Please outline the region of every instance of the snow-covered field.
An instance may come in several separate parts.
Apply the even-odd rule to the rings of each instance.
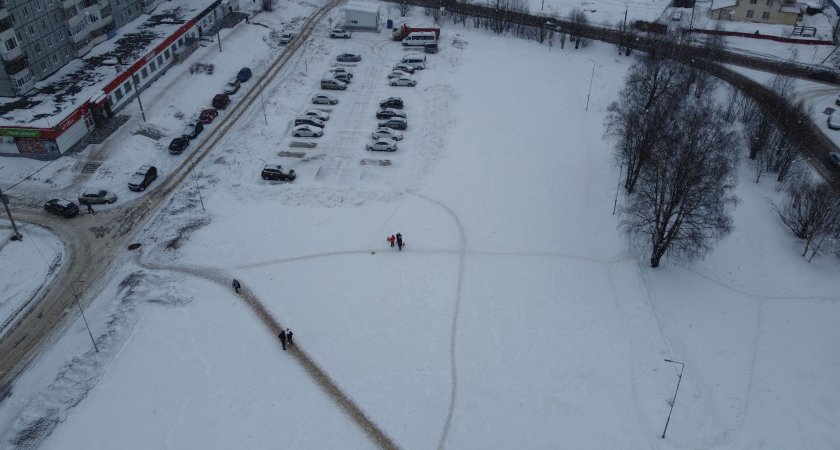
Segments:
[[[646,255],[627,246],[612,210],[618,174],[602,136],[605,109],[616,97],[631,59],[614,57],[614,47],[596,43],[584,50],[559,49],[445,24],[440,54],[432,55],[415,88],[388,87],[385,76],[404,51],[385,34],[355,33],[350,41],[326,39],[326,22],[273,85],[263,88],[264,105],[256,105],[136,240],[143,243],[142,264],[203,268],[241,281],[295,337],[295,341],[401,448],[840,448],[840,389],[836,382],[840,312],[836,261],[826,258],[809,264],[799,257],[800,245],[782,226],[771,205],[780,198],[770,181],[753,184],[749,165],[743,164],[733,233],[702,262],[685,266],[666,259],[660,269],[647,268]],[[80,319],[31,366],[0,406],[1,444],[35,442],[48,449],[249,448],[366,448],[374,446],[302,369],[231,288],[188,273],[148,269],[127,255],[87,314],[101,351],[94,353]],[[191,58],[217,64],[214,77],[188,77],[185,66],[172,69],[143,99],[150,125],[174,133],[211,98],[237,68],[248,64],[260,74],[275,51],[264,42],[269,29],[243,24],[223,36],[224,51],[202,48]],[[290,122],[304,108],[337,53],[359,51],[363,61],[348,66],[356,77],[334,107],[321,139],[291,139]],[[92,181],[121,189],[134,167],[151,161],[164,171],[179,161],[158,142],[132,133],[143,123],[132,106],[133,119],[105,145],[108,159]],[[379,100],[394,94],[405,98],[409,127],[396,153],[372,154],[364,151]],[[278,162],[298,172],[292,184],[264,183],[258,175],[264,162]],[[257,18],[275,30],[313,9],[309,4]],[[660,439],[680,368],[663,360],[683,361],[685,369],[666,438]],[[400,231],[408,243],[402,252],[387,247],[386,236]],[[291,147],[293,141],[316,141],[315,148]],[[304,153],[300,158],[278,156],[289,151]]]

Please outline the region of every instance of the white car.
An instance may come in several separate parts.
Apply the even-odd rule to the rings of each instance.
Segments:
[[[410,74],[397,70],[395,70],[388,74],[387,77],[389,80],[397,78],[406,77]]]
[[[298,137],[321,137],[323,134],[323,130],[324,129],[309,125],[300,125],[294,127],[293,132],[293,136]]]
[[[332,29],[329,34],[330,38],[350,38],[351,36],[351,32],[343,29]]]
[[[326,94],[314,94],[311,100],[313,104],[322,104],[335,105],[340,101],[336,97]]]
[[[830,160],[839,168],[840,168],[840,153],[838,152],[831,152],[829,155]]]
[[[109,190],[98,188],[88,188],[81,193],[78,198],[79,203],[83,205],[90,204],[109,204],[114,203],[117,199],[117,195]]]
[[[280,44],[283,45],[287,44],[294,38],[294,34],[292,33],[283,33],[280,38]]]
[[[418,83],[415,79],[405,76],[397,78],[393,78],[389,81],[390,86],[409,86],[413,87]]]
[[[840,112],[836,111],[834,112],[833,112],[829,115],[827,123],[829,128],[833,130],[840,130]]]
[[[223,92],[224,94],[231,95],[237,92],[240,86],[240,82],[238,78],[234,77],[226,84],[224,89]]]
[[[332,68],[328,70],[329,73],[334,74],[338,74],[343,73],[348,74],[348,77],[352,79],[354,77],[353,76],[352,72],[351,72],[345,68],[341,67],[335,67],[337,68]]]
[[[372,139],[376,140],[383,139],[391,139],[397,141],[402,140],[404,136],[396,131],[392,129],[388,128],[379,128],[371,134]]]
[[[323,111],[317,109],[311,108],[306,110],[303,114],[304,115],[309,115],[317,118],[321,120],[321,121],[325,121],[329,120],[330,116],[329,114]]]
[[[397,150],[397,144],[395,140],[386,138],[382,138],[367,144],[366,149],[369,151],[380,151],[393,152]]]

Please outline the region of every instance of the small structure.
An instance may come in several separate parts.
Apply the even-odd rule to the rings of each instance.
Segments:
[[[366,1],[350,0],[346,5],[344,9],[345,16],[344,25],[344,29],[361,30],[378,31],[380,22],[380,4]]]
[[[730,20],[761,23],[792,25],[796,24],[801,14],[800,8],[794,0],[766,0],[762,1],[750,0],[714,0],[710,9],[711,18],[717,20]]]

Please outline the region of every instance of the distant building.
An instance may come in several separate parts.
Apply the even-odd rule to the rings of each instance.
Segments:
[[[717,20],[730,20],[774,24],[795,25],[801,14],[801,10],[795,1],[789,0],[714,0],[711,7],[711,18]]]
[[[345,17],[344,24],[344,28],[348,29],[365,30],[378,30],[380,22],[380,4],[376,3],[361,1],[349,0],[344,9]]]

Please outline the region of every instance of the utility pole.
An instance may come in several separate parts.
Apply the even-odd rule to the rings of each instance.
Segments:
[[[594,80],[595,66],[595,61],[589,58],[585,58],[590,60],[593,64],[592,69],[592,73],[591,75],[589,88],[587,96],[587,101],[585,110],[588,111],[588,109],[590,98],[593,80]]]
[[[220,25],[217,29],[217,36],[219,48],[219,51],[222,52],[221,40],[220,35],[220,27],[221,29]]]
[[[3,204],[8,216],[12,226],[14,233],[11,239],[13,241],[17,241],[22,240],[22,236],[19,232],[8,205],[8,196],[2,193],[2,189],[0,189],[0,200]]]
[[[89,334],[91,340],[93,344],[95,350],[98,354],[98,348],[96,344],[95,340],[90,329],[83,310],[78,298],[79,294],[74,292],[74,298],[77,305],[79,309],[85,325]],[[85,280],[79,280],[79,283],[83,283]]]
[[[138,102],[142,117],[144,122],[146,122],[146,118],[143,107],[140,97],[140,92],[138,89],[134,76],[136,75],[132,74],[131,76],[132,84],[134,87],[136,97]]]
[[[665,438],[666,433],[675,402],[678,392],[681,381],[681,378],[683,374],[684,366],[682,362],[665,359],[664,361],[676,364],[680,364],[681,368],[678,377],[678,382],[672,402],[671,402],[669,414],[661,438]]]

